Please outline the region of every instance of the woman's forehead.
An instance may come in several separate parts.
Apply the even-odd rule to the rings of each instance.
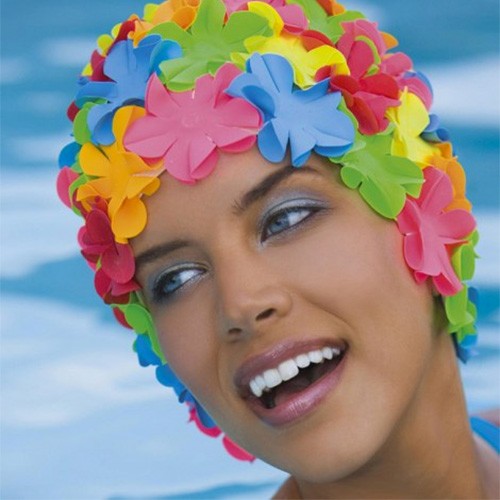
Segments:
[[[157,232],[162,232],[168,228],[175,232],[185,232],[199,224],[203,225],[211,222],[211,217],[224,215],[229,216],[239,214],[257,201],[264,198],[279,185],[286,183],[291,178],[317,177],[333,185],[338,174],[336,165],[328,161],[313,155],[306,166],[298,168],[291,166],[287,160],[277,164],[266,161],[255,147],[247,152],[238,154],[221,154],[216,168],[212,174],[201,181],[191,184],[180,182],[167,173],[163,174],[161,185],[157,192],[145,200],[148,216],[148,221],[144,232],[132,241],[134,248],[140,248],[149,240],[161,237]]]

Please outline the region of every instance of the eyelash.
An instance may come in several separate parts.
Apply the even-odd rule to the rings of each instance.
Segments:
[[[301,206],[295,202],[295,204],[283,207],[282,206],[277,210],[270,214],[266,214],[262,223],[260,231],[261,237],[260,241],[263,243],[273,236],[277,237],[282,234],[284,235],[299,228],[298,227],[303,223],[322,209],[322,207],[314,204],[304,202]],[[274,233],[266,233],[274,222],[278,221],[281,217],[293,214],[298,214],[301,212],[307,212],[307,214],[292,223],[287,227],[280,229]]]
[[[153,300],[156,304],[167,300],[171,298],[181,290],[188,283],[201,277],[197,272],[203,273],[205,269],[201,267],[193,268],[192,266],[170,270],[162,274],[156,279],[152,289]],[[183,273],[190,274],[192,275],[185,281],[172,290],[168,291],[167,290],[168,285],[178,279]]]
[[[270,238],[284,236],[298,227],[324,208],[310,201],[306,204],[305,200],[302,205],[297,204],[297,200],[295,200],[295,204],[287,206],[282,205],[274,212],[265,214],[259,228],[260,236],[260,242],[264,243]],[[152,288],[153,301],[156,303],[162,303],[174,298],[175,295],[179,294],[186,285],[193,284],[201,278],[206,270],[203,266],[195,267],[182,267],[164,272],[155,281]],[[273,223],[274,223],[284,216],[288,217],[293,214],[298,214],[306,212],[308,213],[287,226],[273,233],[268,232]],[[169,285],[183,275],[184,272],[188,275],[188,279],[181,283],[172,290],[166,290]]]

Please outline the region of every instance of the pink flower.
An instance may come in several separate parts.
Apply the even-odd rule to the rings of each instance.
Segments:
[[[251,462],[255,461],[255,456],[254,456],[242,448],[229,438],[225,435],[223,438],[223,444],[226,450],[230,455],[239,460]]]
[[[218,426],[210,427],[205,426],[199,415],[195,404],[188,402],[187,404],[189,408],[190,422],[194,422],[199,430],[206,435],[213,438],[219,437],[222,433],[222,432]],[[222,442],[227,452],[233,457],[239,460],[243,461],[254,462],[255,457],[239,446],[225,435],[223,435]]]
[[[374,45],[380,57],[384,56],[387,50],[386,45],[381,33],[378,29],[376,23],[363,19],[356,19],[358,20],[342,23],[344,33],[337,43],[337,48],[345,54],[352,52],[352,46],[364,38],[370,40]]]
[[[400,231],[404,236],[404,257],[409,267],[413,270],[416,281],[420,283],[431,277],[438,292],[445,296],[454,295],[462,289],[463,285],[453,269],[450,258],[451,251],[458,246],[466,242],[466,238],[476,227],[475,220],[469,212],[459,209],[444,211],[453,200],[453,191],[451,181],[445,173],[433,167],[426,167],[424,171],[424,183],[419,199],[408,197],[405,206],[396,220]]]
[[[410,92],[418,96],[425,106],[427,110],[430,110],[433,100],[433,96],[430,83],[422,73],[413,71],[413,62],[405,53],[395,53],[393,54],[387,54],[382,61],[380,65],[380,71],[393,76],[396,80],[399,87],[402,91],[406,88]]]
[[[262,125],[262,119],[258,110],[244,99],[231,97],[224,92],[231,82],[241,72],[233,64],[227,63],[219,69],[214,77],[208,74],[201,77],[196,81],[195,89],[184,92],[170,92],[161,82],[155,73],[150,79],[146,93],[146,105],[147,115],[132,123],[125,135],[124,142],[126,148],[146,159],[158,159],[163,157],[164,167],[172,176],[186,183],[193,183],[208,176],[215,167],[218,156],[218,150],[237,153],[250,149],[256,141],[256,135]]]
[[[115,299],[140,288],[133,279],[135,271],[135,261],[131,247],[127,244],[116,243],[109,218],[106,209],[100,206],[95,206],[86,216],[84,225],[78,233],[78,239],[82,250],[82,254],[93,268],[97,269],[95,277],[95,286],[98,293],[106,302],[111,301],[111,296]]]
[[[65,166],[59,172],[57,180],[57,191],[58,195],[61,200],[68,208],[72,208],[75,203],[75,201],[70,193],[70,187],[73,182],[80,176],[69,167]]]

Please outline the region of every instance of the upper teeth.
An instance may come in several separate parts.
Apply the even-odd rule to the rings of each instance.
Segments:
[[[264,391],[268,390],[277,386],[283,382],[294,378],[299,372],[299,368],[305,368],[312,363],[320,363],[325,359],[331,360],[334,356],[339,356],[341,352],[339,348],[325,347],[319,350],[314,350],[287,360],[281,363],[277,368],[269,369],[265,371],[251,380],[249,385],[252,392],[256,397],[261,397]]]

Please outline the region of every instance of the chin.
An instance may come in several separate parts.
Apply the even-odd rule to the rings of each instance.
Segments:
[[[300,481],[316,484],[333,483],[355,474],[373,463],[389,438],[392,426],[387,414],[381,415],[378,421],[374,418],[366,418],[371,413],[365,413],[354,416],[346,411],[341,414],[334,409],[325,407],[322,412],[278,432],[253,432],[252,435],[239,436],[235,439],[248,451],[269,464],[288,473]]]

